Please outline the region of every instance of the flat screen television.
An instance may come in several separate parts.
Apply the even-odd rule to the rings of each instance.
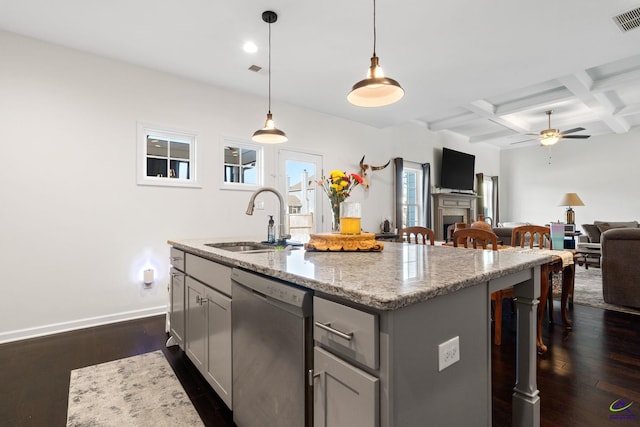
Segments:
[[[474,183],[475,173],[474,169],[475,165],[475,156],[470,154],[465,153],[446,148],[443,148],[442,157],[440,187],[443,188],[461,191],[469,191],[473,192],[474,188]]]

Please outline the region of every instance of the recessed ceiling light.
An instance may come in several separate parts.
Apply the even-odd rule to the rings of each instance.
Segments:
[[[256,44],[251,41],[246,41],[243,46],[243,50],[247,53],[256,53],[258,49],[256,45]]]

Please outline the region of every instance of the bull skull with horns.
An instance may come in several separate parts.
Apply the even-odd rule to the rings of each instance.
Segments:
[[[370,186],[368,175],[370,171],[374,171],[381,170],[385,168],[390,164],[390,159],[386,164],[382,166],[373,166],[364,163],[365,156],[363,156],[359,163],[360,167],[360,175],[363,180],[363,185],[366,191]]]

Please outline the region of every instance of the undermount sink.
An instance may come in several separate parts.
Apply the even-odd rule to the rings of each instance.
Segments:
[[[289,245],[279,245],[257,242],[226,242],[222,243],[208,243],[204,245],[215,248],[239,253],[254,253],[269,252],[279,250],[291,250],[300,249],[297,247],[293,247]]]

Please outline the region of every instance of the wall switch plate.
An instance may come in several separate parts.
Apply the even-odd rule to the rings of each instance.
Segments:
[[[457,336],[449,340],[438,345],[439,361],[439,372],[460,360],[459,336]]]

